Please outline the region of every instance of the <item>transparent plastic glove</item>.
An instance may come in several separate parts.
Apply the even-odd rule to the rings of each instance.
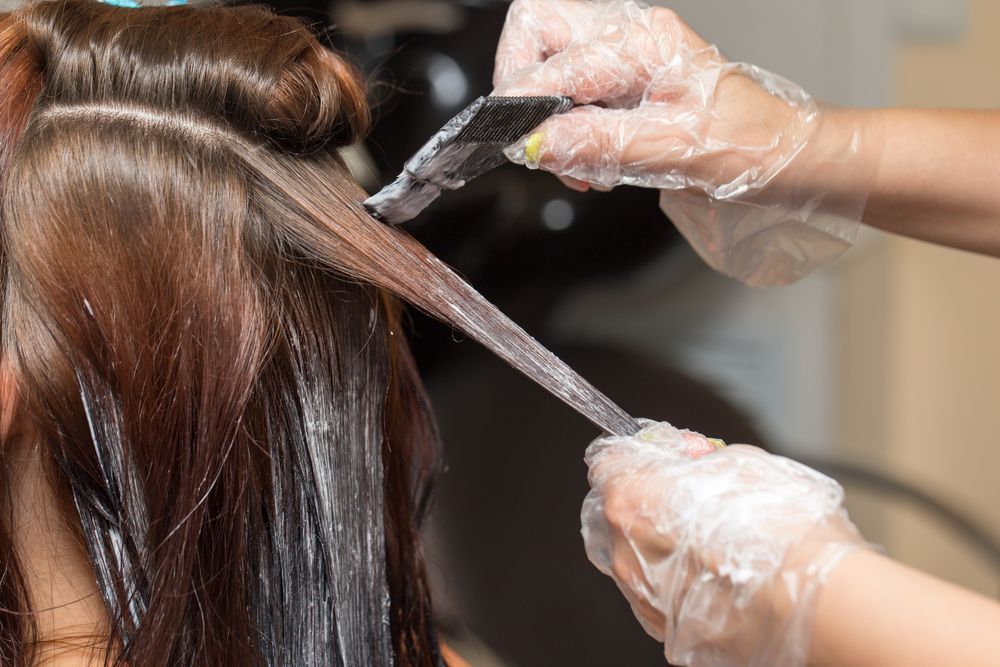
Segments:
[[[835,481],[800,464],[742,444],[718,449],[719,442],[666,424],[644,421],[644,428],[634,437],[603,437],[592,443],[586,453],[592,489],[582,507],[582,532],[590,561],[616,581],[647,633],[665,644],[665,657],[674,664],[696,667],[780,667],[804,665],[808,657],[811,623],[818,594],[830,572],[850,550],[866,545],[843,509],[843,490]]]
[[[861,158],[863,147],[878,140],[877,134],[851,121],[851,114],[841,116],[820,108],[802,88],[760,68],[727,60],[668,9],[648,7],[632,0],[513,0],[497,52],[493,94],[513,95],[556,94],[571,96],[580,107],[550,120],[505,152],[511,161],[559,174],[571,188],[586,183],[607,188],[622,184],[661,189],[661,208],[711,267],[754,286],[790,283],[846,250],[853,243],[876,166]]]

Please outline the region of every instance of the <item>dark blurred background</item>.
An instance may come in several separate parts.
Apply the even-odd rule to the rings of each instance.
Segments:
[[[912,564],[995,595],[999,518],[978,508],[997,502],[995,452],[992,484],[949,457],[928,465],[938,450],[912,419],[941,404],[938,393],[899,396],[899,388],[963,381],[918,364],[943,345],[936,337],[908,338],[910,321],[935,320],[935,308],[947,307],[945,295],[927,311],[898,309],[913,293],[896,289],[902,278],[924,275],[929,263],[952,263],[961,280],[971,270],[951,254],[912,258],[926,249],[867,233],[848,259],[788,290],[751,291],[707,271],[657,208],[657,192],[628,188],[580,194],[564,188],[553,176],[508,165],[442,197],[406,228],[508,314],[632,414],[664,420],[732,442],[752,442],[830,471],[848,487],[852,513],[866,534]],[[428,537],[438,608],[450,644],[475,665],[663,665],[661,647],[645,636],[613,584],[587,562],[579,532],[579,508],[587,489],[583,449],[598,434],[590,424],[479,347],[414,311],[410,338],[438,416],[450,468],[441,483]],[[346,155],[358,178],[371,192],[392,179],[408,157],[448,119],[491,86],[493,55],[508,3],[497,0],[333,1],[272,3],[331,29],[325,37],[354,60],[368,79],[377,123],[369,140]],[[912,64],[901,74],[899,65],[934,57],[934,49],[969,37],[967,2],[886,0],[713,2],[672,2],[705,36],[723,45],[729,54],[781,72],[827,99],[852,104],[881,104],[920,96],[919,75]],[[966,439],[995,438],[992,424],[977,413]]]

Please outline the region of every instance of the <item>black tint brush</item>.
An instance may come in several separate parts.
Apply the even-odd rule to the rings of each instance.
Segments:
[[[484,96],[479,98],[452,119],[405,163],[403,172],[390,184],[364,202],[365,207],[377,219],[390,224],[399,224],[414,218],[445,190],[457,190],[474,178],[506,162],[503,150],[551,116],[569,110],[573,105],[571,98],[554,96],[518,97]]]

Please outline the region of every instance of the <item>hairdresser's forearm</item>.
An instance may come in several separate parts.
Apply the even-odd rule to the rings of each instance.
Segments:
[[[966,667],[996,667],[1000,654],[1000,604],[911,569],[872,552],[858,550],[850,555],[834,570],[819,597],[810,655],[810,667],[939,667],[943,665],[962,665]]]
[[[1000,257],[1000,111],[942,111],[898,109],[876,110],[830,110],[836,125],[860,127],[865,141],[858,159],[865,164],[877,164],[863,221],[880,229],[930,242]]]

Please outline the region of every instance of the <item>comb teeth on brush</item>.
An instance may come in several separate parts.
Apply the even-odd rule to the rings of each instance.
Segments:
[[[373,217],[390,224],[399,224],[415,217],[445,190],[457,190],[474,178],[506,162],[503,150],[551,116],[569,110],[573,105],[571,98],[555,96],[519,97],[485,96],[479,98],[452,119],[405,163],[403,172],[391,183],[363,203]]]

